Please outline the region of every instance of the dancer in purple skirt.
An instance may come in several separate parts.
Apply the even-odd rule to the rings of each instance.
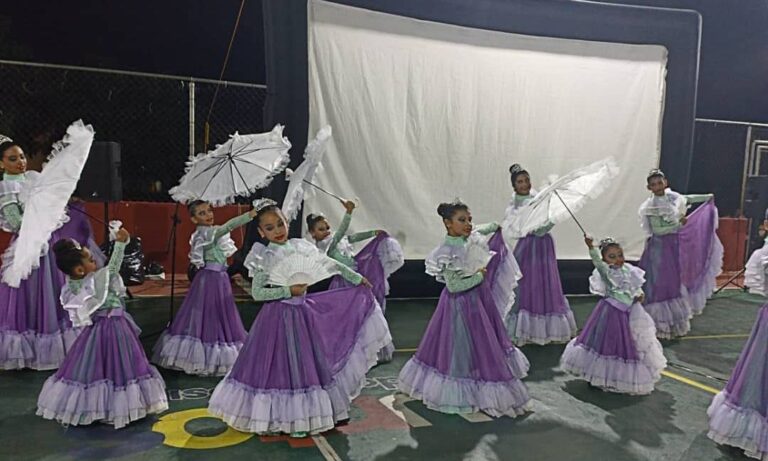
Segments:
[[[348,230],[355,205],[352,201],[345,201],[344,206],[347,211],[337,231],[333,234],[325,216],[316,214],[309,214],[306,219],[308,231],[319,249],[335,260],[360,273],[371,283],[373,292],[383,312],[386,312],[386,297],[389,292],[388,277],[404,265],[404,258],[402,249],[397,241],[381,230],[375,230],[347,235]],[[379,362],[388,362],[392,360],[395,346],[391,343],[379,352]],[[338,274],[332,278],[330,289],[353,286]],[[356,255],[351,244],[371,238],[375,238]]]
[[[653,195],[642,204],[639,210],[642,227],[649,237],[639,264],[646,274],[645,298],[645,308],[654,320],[659,338],[669,339],[686,335],[690,329],[690,319],[703,311],[707,299],[714,291],[717,276],[722,270],[723,247],[716,234],[718,215],[712,195],[682,195],[667,188],[667,181],[663,172],[657,169],[651,171],[647,178],[647,188]],[[689,204],[707,202],[687,217],[686,212]]]
[[[729,445],[743,449],[746,455],[764,461],[768,461],[768,304],[764,304],[758,313],[756,322],[725,388],[715,396],[707,411],[709,418],[709,438],[720,444]],[[758,279],[748,276],[745,281],[751,292],[768,293],[768,256],[763,249],[759,249],[752,255],[753,271],[759,263],[763,275]]]
[[[574,317],[562,288],[555,251],[554,242],[549,232],[555,225],[549,224],[528,235],[516,243],[514,255],[519,264],[524,277],[520,280],[515,304],[506,321],[509,333],[513,341],[518,345],[529,343],[542,345],[550,343],[562,343],[567,342],[576,335],[577,329]],[[529,173],[518,164],[513,164],[509,170],[514,193],[505,213],[507,217],[515,215],[537,194],[532,188]]]
[[[521,380],[527,375],[529,364],[523,353],[514,346],[510,340],[502,319],[514,301],[514,290],[519,271],[513,255],[506,247],[497,224],[493,223],[473,228],[471,215],[467,206],[458,200],[452,203],[443,203],[437,208],[447,232],[444,242],[425,259],[426,272],[445,284],[436,309],[416,353],[405,365],[399,374],[399,389],[412,397],[423,401],[428,408],[445,413],[469,413],[481,411],[493,417],[522,415],[530,408],[530,398],[526,387]],[[491,240],[486,243],[487,236],[492,234]]]
[[[39,370],[49,370],[58,368],[79,333],[79,329],[73,327],[59,300],[59,295],[64,282],[64,275],[56,269],[53,251],[49,249],[41,257],[37,268],[16,288],[0,282],[0,370],[28,368]],[[3,179],[0,183],[0,229],[17,234],[21,228],[23,209],[19,196],[26,184],[40,173],[26,171],[27,162],[23,150],[9,139],[0,136],[0,163]],[[60,228],[51,235],[49,246],[58,240],[66,229]]]
[[[265,302],[254,322],[243,347],[232,369],[214,390],[209,403],[209,411],[237,430],[262,434],[287,433],[295,438],[323,432],[348,419],[351,402],[361,391],[366,373],[377,361],[377,352],[392,340],[380,307],[363,277],[320,253],[315,246],[303,239],[288,239],[288,229],[285,219],[273,200],[262,199],[254,205],[259,233],[269,244],[254,244],[245,262],[253,277],[252,295],[255,300]],[[269,286],[270,274],[287,257],[303,257],[334,267],[349,281],[357,286],[318,293],[306,294],[307,285]]]
[[[139,329],[125,310],[124,302],[125,290],[119,272],[129,235],[125,229],[119,229],[115,246],[107,267],[99,269],[88,249],[71,239],[59,240],[54,247],[58,267],[67,274],[67,282],[61,293],[61,299],[74,324],[85,328],[72,347],[58,371],[47,379],[39,396],[37,414],[47,419],[55,420],[65,425],[86,425],[97,421],[112,425],[118,429],[149,414],[159,413],[168,409],[164,382],[157,370],[149,364],[138,337]]]
[[[766,283],[765,262],[768,261],[768,210],[766,210],[764,221],[758,231],[760,237],[765,239],[762,247],[754,251],[747,262],[744,275],[745,279],[745,285],[749,290],[749,292],[768,297],[768,291],[765,290]]]
[[[651,393],[667,363],[657,337],[653,321],[641,305],[643,298],[642,286],[645,281],[644,271],[625,262],[621,246],[611,238],[600,241],[600,250],[593,248],[593,239],[585,238],[595,269],[590,279],[590,291],[603,297],[592,312],[580,334],[569,342],[561,358],[561,369],[587,381],[592,385],[611,392],[639,395]]]
[[[200,270],[193,279],[188,293],[179,311],[168,328],[155,344],[152,361],[165,368],[183,370],[186,374],[221,376],[227,373],[234,363],[246,337],[246,333],[234,301],[226,264],[227,258],[236,252],[236,247],[230,236],[232,230],[249,222],[256,215],[254,210],[230,220],[222,226],[214,226],[214,214],[210,204],[202,201],[193,201],[188,206],[191,219],[198,227],[190,239],[190,262]]]

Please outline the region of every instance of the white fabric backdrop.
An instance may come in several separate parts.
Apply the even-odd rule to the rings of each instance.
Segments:
[[[352,230],[384,228],[401,240],[407,259],[421,259],[444,238],[444,227],[435,210],[439,202],[460,197],[470,206],[475,222],[501,221],[512,190],[507,171],[510,163],[521,163],[531,174],[534,187],[539,187],[549,174],[561,174],[612,154],[623,171],[606,194],[578,213],[585,227],[596,237],[610,235],[622,240],[629,258],[639,258],[643,241],[636,210],[646,196],[645,174],[658,165],[661,121],[663,110],[666,50],[663,46],[632,45],[532,37],[432,23],[315,0],[308,1],[309,53],[310,139],[325,123],[333,126],[333,138],[316,181],[341,195],[360,199],[360,206],[354,213]],[[574,223],[558,225],[553,232],[559,259],[588,259],[582,236]],[[334,227],[344,213],[341,204],[322,193],[306,199],[305,213],[321,211],[327,215]]]

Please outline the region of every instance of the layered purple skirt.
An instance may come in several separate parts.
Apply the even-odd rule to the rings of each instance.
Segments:
[[[715,396],[707,411],[710,419],[708,436],[717,443],[742,448],[748,456],[768,461],[768,303],[759,310],[757,320],[737,362],[727,386]]]
[[[149,414],[165,411],[168,407],[164,382],[157,370],[149,364],[138,338],[138,328],[128,314],[121,308],[97,311],[92,318],[93,324],[85,328],[74,344],[58,371],[47,379],[39,396],[37,414],[47,419],[53,419],[65,425],[86,425],[96,421],[104,422],[120,428]]]
[[[506,255],[498,245],[503,243],[500,234],[491,240],[491,248],[499,251],[489,263],[484,281],[478,286],[465,292],[450,293],[446,287],[441,295],[436,309],[415,355],[405,365],[399,375],[398,384],[401,391],[416,399],[422,400],[428,408],[447,413],[469,413],[481,411],[495,417],[505,415],[513,417],[524,413],[530,408],[530,398],[526,387],[521,381],[527,374],[529,363],[523,354],[510,341],[497,304],[494,300],[493,283]]]
[[[666,364],[661,345],[657,339],[654,325],[652,320],[640,304],[626,305],[612,298],[603,298],[596,306],[579,335],[569,342],[561,358],[561,369],[607,391],[630,394],[647,394],[653,391],[654,385],[659,379]]]
[[[368,243],[358,252],[354,258],[357,266],[355,270],[366,278],[372,285],[371,291],[372,291],[381,308],[382,312],[386,312],[386,297],[389,292],[388,275],[385,270],[386,263],[382,261],[381,255],[381,251],[386,244],[386,240],[390,238],[387,234],[381,233]],[[379,362],[388,362],[392,360],[395,348],[393,343],[391,342],[379,351]],[[339,288],[352,286],[353,285],[338,274],[332,278],[329,288],[331,290]]]
[[[28,368],[39,370],[49,370],[58,368],[77,337],[79,329],[73,328],[66,311],[62,308],[59,298],[61,289],[65,282],[64,274],[56,267],[54,252],[49,249],[48,253],[41,258],[39,268],[33,270],[29,276],[23,280],[17,289],[0,282],[0,369],[6,370]],[[51,247],[62,235],[58,230],[52,234],[49,244]]]
[[[655,322],[658,337],[667,339],[686,335],[690,329],[690,319],[703,311],[707,299],[712,293],[716,285],[716,277],[722,270],[723,247],[716,234],[718,222],[718,213],[713,201],[709,201],[690,214],[687,223],[675,233],[664,235],[653,235],[647,242],[638,266],[645,271],[646,283],[644,290],[646,295],[645,308]]]
[[[326,291],[265,304],[254,321],[245,343],[233,368],[214,390],[209,403],[209,411],[237,430],[256,433],[297,432],[319,433],[333,428],[337,421],[348,419],[351,402],[359,393],[364,383],[366,372],[377,362],[377,351],[392,340],[380,308],[370,290],[364,286]]]
[[[240,350],[246,337],[246,333],[234,301],[226,266],[221,264],[207,263],[205,267],[198,272],[180,309],[167,330],[163,333],[154,347],[152,361],[162,367],[181,370],[188,374],[222,376],[228,372],[234,364]]]
[[[577,329],[574,317],[562,288],[552,236],[548,234],[541,236],[529,235],[516,244],[514,255],[520,266],[523,276],[519,283],[515,304],[506,320],[508,331],[515,344],[520,345],[531,343],[542,345],[550,343],[560,343],[567,342],[576,335]]]

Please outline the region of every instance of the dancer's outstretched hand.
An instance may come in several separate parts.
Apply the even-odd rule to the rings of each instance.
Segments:
[[[363,285],[369,288],[372,288],[373,286],[369,280],[364,277],[363,277],[361,281],[361,285]]]
[[[584,241],[588,248],[591,249],[593,248],[593,244],[594,240],[593,238],[589,236],[585,236]]]
[[[681,225],[683,225],[683,226],[687,224],[688,219],[685,215],[684,217],[682,217],[680,221]]]

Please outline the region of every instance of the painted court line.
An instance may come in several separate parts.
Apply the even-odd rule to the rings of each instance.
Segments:
[[[675,339],[684,340],[695,340],[718,339],[735,339],[748,338],[750,333],[744,334],[730,334],[710,335],[690,336],[686,336]]]
[[[714,394],[720,393],[720,390],[685,377],[669,371],[665,370],[660,373],[664,376],[683,383],[704,391]]]
[[[318,449],[326,461],[342,461],[342,460],[325,438],[325,437],[319,435],[311,437]]]

